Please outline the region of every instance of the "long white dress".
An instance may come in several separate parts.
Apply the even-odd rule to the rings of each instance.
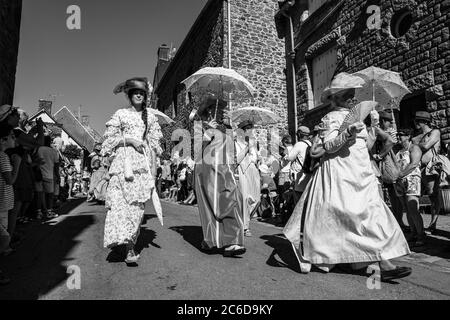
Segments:
[[[244,229],[249,229],[249,226],[252,213],[259,204],[261,195],[261,188],[260,173],[256,166],[257,156],[255,150],[251,149],[245,156],[238,166],[238,170],[239,182],[243,200],[243,205]],[[240,154],[245,148],[245,143],[238,141],[236,143],[236,154]]]
[[[378,191],[377,179],[371,167],[366,141],[368,134],[364,129],[356,138],[342,146],[336,153],[324,155],[321,165],[312,177],[285,228],[284,233],[291,242],[296,251],[300,263],[305,262],[312,264],[330,264],[368,262],[387,260],[409,254],[410,250],[402,232],[394,216],[382,199]],[[331,141],[337,137],[339,129],[349,111],[341,109],[330,113],[322,119],[322,138],[324,143]]]

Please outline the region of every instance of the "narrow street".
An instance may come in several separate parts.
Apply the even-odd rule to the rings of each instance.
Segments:
[[[225,258],[220,255],[206,255],[199,250],[202,234],[196,207],[189,207],[163,201],[165,225],[161,227],[155,215],[149,210],[139,238],[138,247],[141,257],[138,267],[127,267],[124,262],[119,262],[102,247],[105,212],[104,207],[76,200],[70,203],[70,207],[63,208],[67,213],[43,225],[35,223],[26,227],[26,238],[13,256],[1,260],[0,268],[9,274],[12,280],[11,284],[0,288],[0,299],[187,299],[191,300],[202,299],[394,299],[450,299],[450,217],[441,217],[440,224],[446,230],[431,238],[426,250],[401,259],[398,263],[413,267],[413,275],[393,283],[382,283],[380,290],[367,288],[367,278],[338,271],[327,274],[315,271],[305,275],[299,273],[297,264],[289,243],[281,234],[281,228],[256,221],[252,222],[253,237],[246,239],[247,253],[241,258]],[[69,290],[65,280],[70,276],[66,270],[78,266],[81,273],[81,288]],[[425,216],[425,224],[429,217]]]

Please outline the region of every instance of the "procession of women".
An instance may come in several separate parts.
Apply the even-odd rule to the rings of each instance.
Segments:
[[[383,105],[374,99],[361,99],[369,81],[355,74],[341,73],[335,76],[322,95],[322,102],[328,104],[328,111],[315,130],[316,134],[308,151],[318,161],[315,170],[308,174],[292,212],[284,227],[283,233],[292,245],[292,252],[296,257],[302,273],[310,272],[313,266],[325,273],[337,268],[369,275],[369,271],[378,268],[383,282],[411,275],[411,268],[395,265],[391,260],[410,254],[409,245],[396,218],[384,200],[377,174],[373,167],[370,152],[380,126],[380,115]],[[183,81],[187,91],[197,96],[189,118],[203,133],[200,157],[195,157],[194,178],[194,191],[198,204],[199,222],[202,228],[201,250],[208,254],[215,253],[225,257],[246,256],[245,238],[251,236],[250,225],[252,215],[261,203],[260,171],[257,167],[258,149],[253,137],[239,134],[251,131],[254,127],[274,124],[277,116],[262,108],[247,106],[235,108],[250,101],[255,90],[246,79],[231,69],[219,68],[204,68]],[[163,214],[155,188],[157,161],[162,152],[160,143],[162,123],[148,103],[152,88],[146,78],[132,78],[120,84],[114,89],[114,93],[124,93],[129,103],[126,107],[116,111],[107,124],[100,155],[110,160],[109,181],[106,191],[106,204],[107,212],[104,231],[104,247],[119,252],[127,264],[138,264],[139,256],[134,249],[147,204],[150,199],[163,225]],[[260,162],[261,172],[268,165]]]

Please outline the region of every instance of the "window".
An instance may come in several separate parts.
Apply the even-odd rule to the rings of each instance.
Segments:
[[[335,46],[333,48],[314,58],[312,62],[312,83],[314,98],[314,105],[318,106],[322,104],[321,99],[321,95],[326,87],[330,84],[337,66],[337,50]]]
[[[413,17],[411,11],[410,11],[406,9],[396,12],[393,16],[391,22],[391,33],[395,38],[399,38],[403,36],[408,32],[412,25],[413,21]]]
[[[318,9],[324,4],[328,1],[326,0],[308,0],[308,7],[309,15],[313,15],[311,14]]]

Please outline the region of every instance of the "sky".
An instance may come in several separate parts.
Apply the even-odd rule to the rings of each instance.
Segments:
[[[104,133],[105,123],[117,109],[127,104],[124,94],[114,95],[112,91],[117,84],[136,76],[148,77],[152,82],[157,59],[157,51],[159,46],[164,43],[178,48],[204,6],[208,0],[129,0],[125,1],[109,0],[23,0],[21,32],[15,90],[14,105],[23,108],[32,115],[36,112],[39,99],[54,100],[53,113],[63,106],[67,106],[72,110],[77,110],[81,104],[82,114],[90,115],[90,125],[100,133]],[[81,30],[68,30],[66,22],[71,15],[66,12],[69,5],[77,5],[81,11]]]

